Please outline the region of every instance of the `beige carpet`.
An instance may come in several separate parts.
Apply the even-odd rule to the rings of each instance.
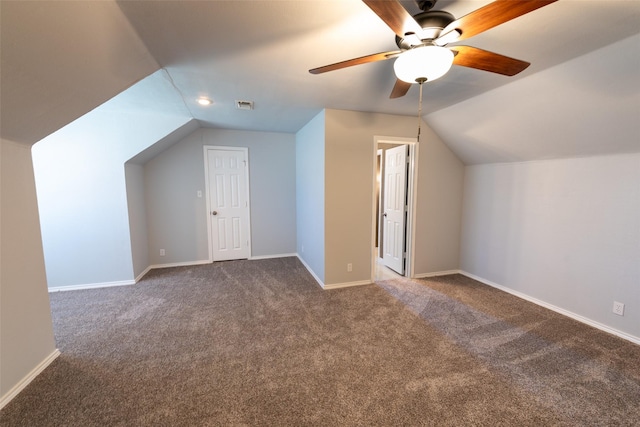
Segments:
[[[1,426],[219,426],[456,425],[494,426],[499,425],[640,425],[640,347],[458,275],[428,280],[393,280],[356,288],[322,291],[295,257],[271,260],[239,261],[152,271],[136,286],[55,293],[50,295],[57,343],[62,355],[0,412]]]

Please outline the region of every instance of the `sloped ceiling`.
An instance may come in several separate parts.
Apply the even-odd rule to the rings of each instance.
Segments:
[[[392,61],[366,64],[321,75],[310,75],[307,69],[367,54],[395,49],[394,33],[360,0],[223,1],[121,1],[116,2],[28,2],[31,6],[11,6],[8,18],[5,13],[7,1],[2,1],[2,136],[33,140],[63,122],[58,116],[75,117],[115,94],[158,67],[164,68],[193,118],[204,126],[265,131],[296,132],[323,108],[344,109],[406,115],[417,114],[418,92],[414,86],[405,98],[390,100],[388,96],[395,80]],[[620,0],[561,0],[463,42],[470,45],[529,61],[533,64],[520,75],[511,78],[456,66],[444,77],[426,85],[424,110],[428,122],[466,163],[520,160],[578,153],[582,149],[570,150],[567,144],[575,145],[571,136],[553,144],[540,146],[534,134],[544,116],[527,115],[522,106],[541,83],[556,97],[574,96],[573,79],[557,79],[559,66],[591,52],[610,58],[605,47],[640,33],[640,2]],[[436,7],[459,17],[491,2],[487,0],[439,0]],[[603,69],[570,66],[577,81],[590,82],[601,80]],[[537,143],[515,153],[485,149],[493,144],[507,145],[505,135],[515,136],[524,145]],[[255,101],[254,111],[235,110],[235,100]],[[215,104],[203,108],[194,102],[198,96],[209,96]],[[475,120],[484,118],[484,132],[473,131]],[[419,10],[413,1],[401,1],[412,14]],[[552,131],[563,120],[548,120],[544,126]],[[505,115],[509,118],[488,126],[488,117],[498,118]],[[630,43],[631,55],[639,56],[637,43]],[[637,69],[624,69],[620,75],[637,75]],[[521,129],[529,129],[530,138],[519,138]],[[39,101],[23,101],[21,93]],[[25,129],[38,118],[36,129]],[[9,88],[10,95],[5,102],[5,88]],[[7,63],[11,72],[5,77]],[[12,35],[5,43],[5,34]]]
[[[166,67],[189,104],[194,117],[210,126],[295,132],[323,107],[408,115],[417,114],[418,89],[414,87],[405,98],[390,100],[388,96],[395,81],[392,60],[363,65],[319,75],[308,74],[310,68],[368,54],[395,49],[395,35],[361,0],[310,1],[129,2],[120,0],[119,5],[161,66]],[[554,3],[465,41],[471,45],[530,61],[532,65],[520,75],[511,78],[463,67],[455,67],[444,77],[426,85],[424,111],[429,114],[485,92],[521,79],[627,37],[640,31],[640,2],[618,1],[560,0]],[[462,16],[490,2],[486,0],[440,0],[435,7]],[[234,100],[254,100],[256,108],[252,113],[234,110]],[[216,104],[206,109],[196,106],[195,99],[200,95],[208,95]],[[413,1],[402,2],[412,12],[419,11]]]
[[[0,110],[1,114],[0,133],[2,138],[25,144],[32,144],[66,125],[158,69],[158,65],[114,2],[4,1],[0,1]]]
[[[640,152],[640,35],[636,35],[569,61],[428,115],[425,120],[446,142],[465,164],[508,162]]]

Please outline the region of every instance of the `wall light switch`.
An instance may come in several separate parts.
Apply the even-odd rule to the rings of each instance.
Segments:
[[[200,190],[197,191],[197,196],[198,198],[202,198],[202,191]]]

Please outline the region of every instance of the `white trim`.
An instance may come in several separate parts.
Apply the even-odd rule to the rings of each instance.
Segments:
[[[65,286],[49,287],[48,290],[49,293],[55,292],[66,291],[80,290],[89,289],[104,288],[108,287],[125,286],[134,285],[136,282],[133,280],[126,280],[124,281],[104,282],[96,283]]]
[[[377,148],[376,151],[375,170],[374,174],[376,178],[374,182],[374,202],[376,205],[372,220],[377,217],[378,226],[374,233],[377,234],[377,238],[374,249],[376,259],[383,257],[383,246],[382,242],[383,232],[382,234],[383,226],[383,221],[379,218],[382,213],[382,207],[383,198],[381,192],[381,185],[383,181],[382,171],[384,168],[385,159],[383,156],[384,150]],[[380,175],[378,178],[378,167],[379,166]],[[380,193],[376,192],[379,188]]]
[[[323,288],[325,290],[329,290],[343,288],[352,287],[356,286],[369,285],[373,283],[373,281],[367,280],[363,280],[365,281],[360,281],[348,282],[332,284],[324,285]]]
[[[134,279],[135,283],[138,283],[152,268],[152,266],[148,266],[143,272]]]
[[[316,281],[319,286],[324,289],[325,286],[323,282],[315,273],[307,263],[301,258],[299,254],[295,254],[299,260],[312,276]]]
[[[197,261],[193,261],[181,262],[173,263],[161,264],[152,265],[148,268],[150,269],[169,268],[173,267],[192,266],[199,265],[208,264],[212,263],[208,260],[201,260]]]
[[[8,391],[5,395],[0,398],[0,410],[10,402],[14,398],[29,384],[41,373],[61,354],[59,350],[56,349],[50,354],[33,369],[21,380]]]
[[[206,210],[205,214],[207,219],[207,233],[208,255],[208,261],[213,263],[213,249],[211,235],[212,230],[210,214],[211,210],[210,200],[209,179],[208,154],[208,150],[210,146],[204,145],[203,148],[204,168],[205,184],[205,200]]]
[[[296,257],[298,253],[292,253],[288,254],[279,254],[271,255],[253,256],[248,259],[250,260],[273,259],[275,258]]]
[[[462,270],[460,270],[459,273],[484,284],[495,288],[553,311],[571,318],[580,322],[601,330],[608,333],[612,334],[636,344],[640,345],[640,338],[618,330],[567,310],[517,291],[490,281]]]
[[[448,270],[444,271],[417,274],[413,277],[418,278],[425,278],[443,276],[457,274],[462,274],[460,270]]]
[[[199,261],[193,261],[173,263],[150,265],[138,276],[133,281],[129,280],[125,281],[107,282],[88,284],[65,286],[53,287],[47,288],[50,293],[54,292],[78,290],[112,287],[134,285],[138,283],[147,273],[153,269],[187,266],[208,264],[212,263],[207,260],[201,260]]]
[[[410,163],[408,172],[410,177],[407,190],[410,194],[408,201],[408,205],[407,242],[407,247],[409,248],[408,257],[405,274],[408,278],[414,277],[415,269],[415,248],[416,240],[415,235],[417,212],[417,204],[418,194],[417,189],[418,185],[418,168],[419,141],[408,144],[409,148],[409,159]]]
[[[246,181],[246,190],[248,214],[247,233],[249,256],[250,259],[252,253],[251,216],[250,178],[249,169],[250,162],[249,155],[249,147],[204,145],[203,150],[205,178],[206,204],[207,232],[209,256],[209,262],[214,262],[213,249],[213,241],[211,237],[212,226],[211,223],[211,206],[209,182],[208,150],[233,151],[241,151],[244,153],[246,160],[245,177]]]

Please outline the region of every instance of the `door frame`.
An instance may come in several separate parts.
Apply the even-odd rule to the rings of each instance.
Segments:
[[[374,136],[373,140],[372,155],[373,153],[372,178],[373,185],[372,206],[371,243],[370,242],[371,254],[375,248],[376,238],[376,213],[379,208],[376,201],[377,179],[377,167],[378,145],[384,143],[388,144],[405,145],[409,146],[409,161],[407,183],[407,225],[406,241],[407,253],[404,277],[412,278],[414,275],[415,253],[415,227],[417,199],[418,159],[419,147],[418,140],[414,138],[379,136]],[[374,282],[376,277],[375,272],[376,267],[375,262],[371,262],[371,281]]]
[[[210,172],[209,168],[208,153],[209,150],[229,151],[243,151],[247,162],[245,170],[246,190],[248,214],[247,232],[249,255],[249,259],[251,259],[252,252],[252,248],[251,244],[252,240],[251,235],[251,212],[249,170],[249,162],[248,147],[219,146],[215,145],[204,145],[203,147],[205,188],[206,200],[207,233],[208,249],[208,259],[209,263],[214,262],[213,255],[213,243],[211,234],[212,230],[211,206],[209,182],[209,176]]]

